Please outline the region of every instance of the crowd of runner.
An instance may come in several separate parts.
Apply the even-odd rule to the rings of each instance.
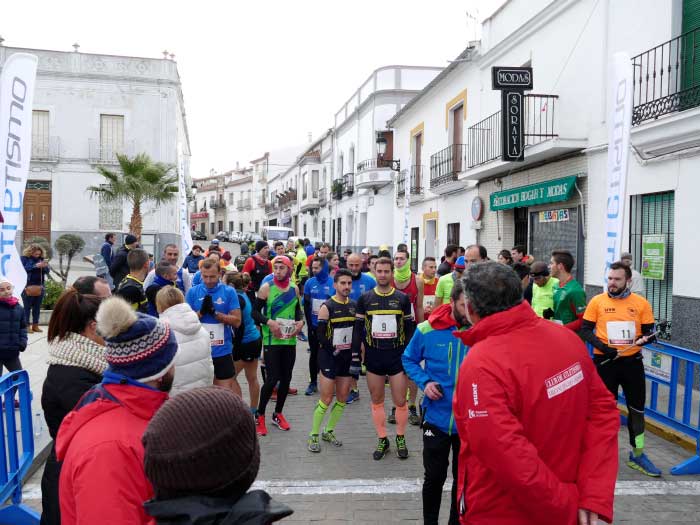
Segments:
[[[295,423],[284,416],[297,354],[297,341],[308,341],[308,396],[318,395],[306,446],[312,455],[343,445],[337,429],[347,405],[360,401],[358,382],[365,381],[369,392],[368,415],[378,435],[370,456],[380,462],[394,446],[398,459],[408,458],[410,441],[423,439],[423,522],[438,523],[442,493],[451,461],[453,483],[449,523],[593,523],[598,517],[610,521],[617,468],[617,392],[622,387],[627,405],[630,451],[627,465],[651,477],[661,474],[644,451],[645,382],[641,346],[655,339],[654,316],[648,301],[633,288],[639,284],[627,253],[607,271],[607,290],[587,301],[584,289],[574,277],[575,259],[569,251],[554,251],[547,261],[535,261],[522,246],[503,251],[491,262],[484,246],[447,246],[440,260],[426,256],[414,273],[407,245],[336,253],[325,243],[260,241],[234,258],[215,241],[205,249],[195,245],[181,266],[178,246],[169,244],[155,265],[133,235],[113,254],[113,237],[107,236],[104,254],[109,272],[97,278],[81,278],[59,300],[49,325],[50,365],[41,400],[54,445],[42,479],[44,523],[103,523],[105,508],[119,517],[114,523],[174,523],[174,517],[221,516],[249,510],[272,522],[292,512],[261,491],[247,492],[259,467],[259,440],[268,434],[268,421],[284,432]],[[0,307],[11,306],[11,283],[0,283]],[[18,347],[27,342],[24,313],[18,318]],[[188,506],[188,496],[212,496],[197,511]],[[249,390],[245,396],[237,379],[243,370]],[[247,417],[240,416],[244,398],[248,397]],[[420,427],[421,437],[409,433],[409,425]],[[391,399],[391,411],[384,409],[387,391]],[[202,469],[191,465],[201,455]],[[390,440],[387,423],[396,426]]]

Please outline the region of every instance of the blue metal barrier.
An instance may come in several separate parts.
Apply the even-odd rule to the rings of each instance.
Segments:
[[[0,396],[3,404],[0,422],[3,438],[0,442],[0,460],[4,468],[0,468],[0,505],[11,497],[11,504],[0,508],[0,523],[10,523],[18,525],[39,525],[40,517],[38,513],[21,503],[22,499],[22,482],[34,458],[34,440],[32,422],[31,397],[28,372],[24,370],[20,370],[3,375],[0,379]],[[18,394],[20,428],[17,430],[16,413],[14,402],[16,394]],[[18,431],[21,439],[21,454],[18,445]]]
[[[698,414],[693,422],[692,417],[694,379],[696,367],[700,367],[700,353],[662,342],[644,345],[644,363],[647,379],[651,384],[649,402],[645,408],[645,417],[649,417],[681,433],[691,437],[696,441],[696,451],[694,456],[672,468],[670,472],[675,475],[700,474],[700,402],[696,402],[698,409]],[[659,408],[659,389],[660,385],[668,387],[669,392],[667,405]],[[679,383],[682,362],[685,364],[684,379],[684,384]],[[679,388],[682,394],[682,407],[678,406],[679,398]],[[625,402],[624,395],[620,394],[619,398],[621,402]]]

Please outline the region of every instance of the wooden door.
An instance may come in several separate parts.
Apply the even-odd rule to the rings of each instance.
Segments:
[[[422,132],[414,137],[414,151],[415,155],[414,160],[414,173],[412,173],[411,182],[410,180],[411,189],[421,187],[421,179],[422,175],[421,171],[422,159]]]
[[[46,238],[50,243],[51,237],[51,191],[45,191],[28,189],[24,195],[23,209],[24,239],[28,239],[38,236]]]
[[[462,171],[462,155],[461,155],[463,147],[463,128],[464,110],[463,105],[460,105],[453,110],[453,134],[452,147],[453,173],[458,173]]]

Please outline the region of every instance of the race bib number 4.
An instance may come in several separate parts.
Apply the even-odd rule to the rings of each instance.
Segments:
[[[202,325],[209,335],[210,339],[210,347],[219,346],[224,345],[224,325],[221,323],[211,324],[207,324],[203,323]]]
[[[392,315],[374,315],[372,319],[372,337],[375,339],[389,339],[397,337],[397,323],[396,316]]]
[[[353,329],[353,327],[344,327],[342,328],[335,328],[333,332],[333,339],[332,343],[334,348],[337,350],[346,350],[351,348]]]
[[[609,321],[607,324],[607,329],[608,343],[611,345],[632,345],[636,339],[636,325],[634,321]]]
[[[324,303],[324,299],[312,299],[312,312],[314,315],[318,315],[320,308]]]
[[[276,319],[280,327],[283,339],[288,339],[292,337],[295,330],[295,321],[288,319]]]

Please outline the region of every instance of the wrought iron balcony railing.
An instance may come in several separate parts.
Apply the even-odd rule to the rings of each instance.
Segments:
[[[348,173],[343,176],[343,194],[348,195],[352,195],[354,192],[354,173]]]
[[[426,173],[425,166],[421,165],[415,165],[410,167],[409,188],[410,195],[419,195],[423,193],[423,174]],[[397,187],[397,196],[401,197],[405,196],[406,188],[406,174],[402,171],[397,177],[396,181]]]
[[[466,165],[466,154],[467,148],[466,144],[453,144],[431,156],[430,173],[430,187],[433,188],[449,182],[456,181],[459,173],[465,169]]]
[[[130,157],[134,155],[134,141],[128,141],[122,144],[102,144],[97,140],[89,139],[89,161],[93,164],[118,164],[117,154],[124,154]]]
[[[379,157],[371,159],[365,160],[357,164],[357,173],[364,171],[372,169],[385,168],[391,168],[392,166],[391,162],[382,158]]]
[[[32,145],[31,160],[42,161],[58,161],[60,154],[60,137],[48,136],[39,137],[35,135],[32,139]]]

